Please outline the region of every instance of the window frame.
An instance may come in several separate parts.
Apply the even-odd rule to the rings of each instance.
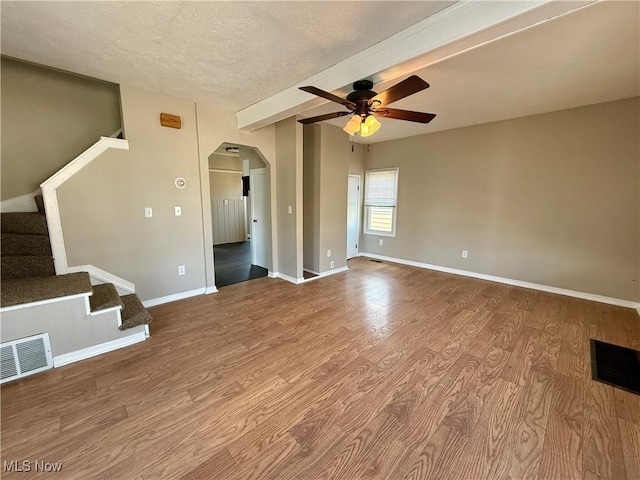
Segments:
[[[390,237],[396,237],[397,212],[398,204],[398,193],[399,171],[399,167],[384,167],[386,168],[366,169],[364,177],[365,181],[364,202],[364,217],[363,234],[370,235]],[[368,194],[369,190],[369,172],[386,172],[391,171],[395,172],[395,181],[394,188],[395,206],[389,206],[392,210],[392,228],[391,232],[387,232],[378,230],[372,230],[370,227],[370,211],[371,205],[367,205]]]

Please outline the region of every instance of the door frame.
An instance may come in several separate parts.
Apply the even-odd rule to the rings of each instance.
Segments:
[[[357,220],[356,233],[357,241],[356,254],[352,257],[348,257],[349,247],[347,244],[347,260],[350,258],[356,258],[359,254],[360,238],[362,207],[362,178],[361,174],[348,174],[348,178],[353,177],[358,179],[358,183],[357,208]],[[349,223],[349,218],[347,214],[347,233],[348,231]],[[347,184],[347,193],[349,197],[349,181]],[[347,198],[347,207],[348,209],[349,198]]]
[[[256,265],[256,242],[257,236],[253,236],[253,217],[255,210],[255,195],[250,194],[251,212],[251,227],[250,232],[251,240],[251,261],[252,265]],[[271,189],[270,180],[270,173],[267,167],[251,169],[249,174],[250,178],[250,191],[251,189],[251,175],[256,174],[261,175],[265,175],[267,178],[267,183]],[[270,214],[268,220],[270,224],[269,229],[269,233],[268,237],[271,238],[273,226],[271,220],[271,216]],[[269,213],[271,210],[271,205],[268,205]],[[266,247],[268,252],[269,244]],[[269,199],[272,197],[269,195]]]

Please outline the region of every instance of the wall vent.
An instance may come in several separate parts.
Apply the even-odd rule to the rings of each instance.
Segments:
[[[49,369],[53,368],[53,362],[49,336],[49,333],[45,333],[0,344],[0,384],[30,375]]]

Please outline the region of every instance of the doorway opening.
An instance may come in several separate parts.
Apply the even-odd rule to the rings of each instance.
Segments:
[[[209,175],[214,261],[215,283],[218,288],[266,276],[268,275],[271,231],[270,212],[270,172],[259,151],[253,147],[223,142],[209,157]]]
[[[360,208],[361,190],[360,183],[361,179],[360,175],[354,174],[348,174],[348,194],[347,217],[347,260],[358,256],[358,247],[360,228]]]

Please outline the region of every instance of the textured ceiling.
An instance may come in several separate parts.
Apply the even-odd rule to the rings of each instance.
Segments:
[[[128,84],[190,100],[210,102],[235,111],[274,95],[307,79],[455,3],[449,2],[266,2],[2,2],[2,54],[118,83]],[[413,72],[432,84],[429,89],[395,103],[392,107],[437,113],[436,118],[429,126],[383,118],[381,130],[368,139],[354,137],[355,142],[370,143],[640,95],[640,2],[603,1],[580,9],[483,45]],[[339,105],[328,102],[301,113],[308,117],[342,109]],[[402,77],[373,87],[378,92],[400,81]],[[394,78],[390,71],[380,70],[375,78]],[[343,118],[329,122],[341,128],[347,120]],[[351,90],[348,84],[337,94],[346,95]]]
[[[354,137],[354,142],[371,143],[453,128],[496,121],[636,96],[640,95],[640,2],[612,2],[606,1],[589,6],[451,58],[415,72],[432,85],[429,89],[392,104],[392,107],[436,113],[437,117],[427,125],[388,119],[381,119],[382,125],[376,134],[369,138]],[[304,112],[305,117],[341,110],[341,106],[330,102]],[[403,78],[374,86],[374,90],[380,92]],[[344,117],[327,123],[342,127],[349,118]],[[346,88],[339,92],[343,97],[351,90]]]
[[[234,111],[252,104],[295,84],[420,21],[455,2],[302,2],[8,2],[2,1],[2,54],[13,57],[118,83],[128,84],[186,99],[212,102]]]

